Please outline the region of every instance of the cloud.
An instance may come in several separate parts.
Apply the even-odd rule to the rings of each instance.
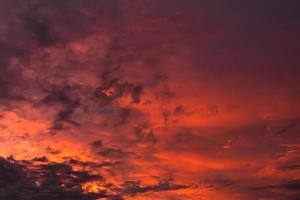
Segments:
[[[92,147],[97,148],[102,147],[102,141],[100,140],[96,140],[92,142],[91,145]]]
[[[40,16],[35,16],[31,13],[28,15],[23,14],[22,19],[24,21],[24,25],[32,32],[32,37],[37,41],[39,45],[45,46],[49,46],[54,44],[57,42],[58,42],[55,35],[52,33],[50,24],[49,23],[47,20],[48,19],[44,19]]]
[[[60,149],[56,149],[49,146],[46,148],[46,152],[52,154],[57,155],[55,154],[60,154],[62,151]]]
[[[141,143],[150,144],[148,145],[153,145],[158,142],[158,140],[154,133],[154,131],[149,122],[145,122],[140,124],[134,128],[134,132],[136,140],[136,142]]]
[[[127,181],[123,183],[121,187],[118,187],[108,184],[105,191],[93,192],[86,193],[82,189],[82,184],[97,181],[106,181],[103,177],[98,174],[97,175],[91,174],[87,171],[81,170],[73,170],[72,165],[80,163],[81,162],[60,163],[50,162],[46,159],[42,157],[31,160],[34,162],[18,161],[11,157],[8,159],[0,158],[0,165],[2,176],[0,184],[0,189],[1,191],[0,198],[5,199],[9,199],[13,198],[18,199],[37,199],[41,198],[46,199],[59,199],[63,200],[72,199],[81,199],[91,200],[99,198],[116,199],[122,199],[126,196],[134,196],[141,193],[152,192],[170,191],[184,189],[188,188],[188,186],[175,184],[170,180],[160,180],[157,184],[153,185],[141,186],[140,181]],[[111,193],[108,191],[114,191]]]
[[[43,157],[37,157],[31,160],[33,161],[44,162],[48,162],[48,158],[45,156],[41,156]]]
[[[233,194],[242,199],[275,198],[289,199],[298,194],[299,148],[298,120],[293,120],[299,116],[299,61],[297,52],[299,31],[296,25],[300,18],[295,2],[261,1],[222,3],[218,0],[206,1],[170,1],[134,0],[130,1],[116,0],[74,0],[70,1],[0,0],[0,7],[0,155],[16,157],[0,158],[0,199],[79,199],[83,200],[106,199],[114,200],[142,198],[155,199],[231,199]]]
[[[24,162],[17,161],[13,159],[7,160],[9,159],[0,158],[0,165],[2,176],[0,185],[1,189],[0,199],[5,199],[42,199],[59,199],[63,200],[70,199],[87,199],[91,200],[95,198],[87,194],[84,194],[81,188],[82,183],[94,180],[103,179],[98,175],[92,175],[85,171],[74,171],[70,166],[66,164],[50,163],[37,165],[33,165],[29,163],[24,164]],[[41,162],[40,158],[33,160]]]
[[[283,134],[287,132],[291,129],[292,129],[297,125],[295,124],[290,124],[288,125],[287,125],[277,132],[276,134],[279,135]]]
[[[265,195],[264,194],[260,194],[261,196],[265,196],[266,194],[270,193],[270,197],[274,197],[274,195],[276,195],[282,199],[287,200],[293,200],[297,199],[300,194],[299,192],[300,186],[300,181],[296,179],[297,180],[291,180],[282,182],[277,184],[261,186],[252,188],[255,191],[260,191],[265,193]]]
[[[173,190],[176,190],[185,189],[189,187],[185,185],[179,185],[171,183],[170,180],[160,180],[158,184],[154,185],[142,186],[140,186],[140,182],[134,181],[128,181],[124,183],[122,188],[121,189],[122,193],[126,195],[133,196],[134,196],[140,193],[145,193],[150,191],[157,192]]]
[[[100,101],[103,105],[106,105],[119,98],[127,94],[129,94],[131,97],[133,103],[138,103],[140,102],[140,98],[143,88],[141,85],[135,85],[135,84],[119,80],[119,79],[116,78],[111,80],[107,83],[99,87],[95,93],[95,98]]]
[[[127,157],[132,154],[131,152],[123,151],[123,150],[118,148],[114,148],[106,147],[107,148],[103,148],[100,152],[97,153],[100,155],[107,158],[118,159],[118,160],[121,159],[121,160]]]

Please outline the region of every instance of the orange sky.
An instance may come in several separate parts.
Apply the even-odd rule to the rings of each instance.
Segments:
[[[299,194],[300,180],[300,104],[299,60],[296,53],[299,48],[300,18],[298,11],[300,4],[291,0],[242,1],[166,0],[159,1],[143,0],[106,0],[42,1],[0,0],[0,157],[0,169],[3,177],[0,184],[0,200],[15,199],[66,199],[94,200],[98,199],[117,200],[234,200],[273,199],[288,200],[296,199]]]

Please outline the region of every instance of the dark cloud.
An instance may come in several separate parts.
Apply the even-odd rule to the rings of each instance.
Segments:
[[[133,196],[134,196],[140,193],[144,193],[152,191],[155,192],[167,191],[174,190],[185,189],[189,187],[185,185],[178,185],[173,183],[169,180],[161,180],[155,185],[141,186],[139,181],[128,181],[124,183],[122,188],[121,189],[122,193],[126,195]]]
[[[296,179],[294,180],[286,181],[278,184],[268,185],[256,187],[253,188],[253,190],[271,191],[275,191],[274,190],[282,193],[281,196],[282,194],[285,198],[282,199],[290,199],[290,197],[295,197],[300,195],[300,180]]]
[[[164,122],[167,123],[169,119],[170,115],[171,117],[171,112],[167,109],[162,109],[161,114],[164,119]]]
[[[48,158],[45,156],[41,156],[43,157],[37,157],[31,160],[33,161],[44,162],[48,162]]]
[[[182,132],[179,132],[174,135],[174,138],[172,138],[174,145],[167,145],[170,146],[166,148],[172,148],[176,149],[180,151],[193,151],[202,154],[202,153],[209,154],[215,153],[221,150],[222,146],[222,140],[216,140],[212,138],[207,137],[202,134],[195,132],[187,130],[183,130]]]
[[[107,26],[113,23],[121,14],[119,7],[119,0],[110,0],[112,1],[104,0],[96,1],[94,0],[87,2],[80,0],[76,0],[71,3],[64,1],[57,1],[53,2],[45,1],[38,1],[30,0],[25,2],[19,1],[6,1],[5,4],[9,10],[15,10],[11,17],[21,20],[22,24],[20,27],[15,27],[16,30],[21,29],[19,30],[25,33],[30,33],[26,36],[38,42],[37,47],[46,47],[55,44],[64,44],[75,39],[81,38],[90,33],[91,29],[93,29],[95,24],[99,24],[101,22]],[[76,23],[72,22],[76,21]]]
[[[0,42],[0,75],[1,73],[0,80],[0,91],[1,89],[0,98],[0,104],[3,105],[7,106],[13,102],[24,101],[26,98],[23,93],[22,91],[24,90],[24,85],[20,85],[25,82],[22,73],[22,68],[21,70],[19,66],[14,66],[12,67],[10,63],[11,59],[15,56],[22,56],[23,54],[23,50],[13,46],[10,44],[4,44]]]
[[[24,199],[29,200],[48,199],[50,200],[55,199],[68,200],[73,199],[88,200],[92,200],[98,197],[103,197],[103,194],[84,194],[81,188],[81,184],[90,181],[103,179],[98,175],[92,175],[85,171],[76,171],[72,170],[71,166],[65,164],[51,163],[40,165],[24,165],[24,162],[22,163],[13,159],[8,159],[0,158],[1,177],[0,184],[0,199]]]
[[[72,103],[66,106],[63,110],[59,111],[56,117],[54,122],[53,129],[58,130],[62,129],[64,128],[62,123],[60,122],[68,122],[72,124],[73,125],[79,126],[79,124],[74,121],[70,119],[71,115],[75,112],[76,108],[79,106],[79,102],[72,102]]]
[[[295,171],[300,170],[300,151],[295,149],[289,152],[293,152],[293,154],[289,155],[278,160],[278,162],[276,166],[276,169],[280,171],[286,172],[291,171]]]
[[[300,170],[300,164],[298,164],[300,160],[299,159],[297,163],[289,163],[281,164],[277,166],[277,169],[283,171],[296,170]]]
[[[295,126],[296,128],[296,124],[290,124],[288,125],[287,125],[277,132],[276,131],[276,135],[280,135],[285,133],[289,131],[289,130],[294,128]]]
[[[48,88],[44,87],[40,88],[48,94],[42,99],[41,103],[48,104],[58,103],[63,104],[70,104],[74,102],[73,98],[69,93],[76,88],[73,87],[68,85],[49,85]]]
[[[108,167],[113,166],[118,164],[118,162],[111,162],[107,161],[103,162],[89,162],[91,161],[86,162],[73,158],[64,158],[66,159],[66,163],[71,164],[69,165],[75,166],[88,167],[92,169],[100,168],[104,167]]]
[[[91,141],[91,146],[95,148],[99,148],[102,147],[103,144],[101,140],[96,140],[92,142]]]
[[[40,157],[32,160],[35,162],[41,162],[44,164],[34,165],[30,162],[18,161],[12,158],[8,159],[0,158],[1,177],[0,182],[0,199],[29,199],[27,200],[49,199],[70,200],[68,199],[93,200],[100,198],[104,198],[112,200],[115,199],[122,199],[126,196],[134,196],[142,193],[151,192],[157,192],[184,189],[188,188],[188,186],[175,184],[169,179],[161,179],[156,185],[141,186],[141,181],[127,181],[122,184],[120,188],[106,183],[107,191],[100,191],[97,193],[84,193],[81,187],[82,184],[92,181],[105,181],[102,176],[91,174],[86,171],[76,171],[71,168],[73,164],[84,163],[80,161],[72,161],[70,164],[49,162],[44,157]],[[109,193],[110,189],[113,193]]]
[[[174,110],[174,113],[177,114],[181,114],[185,112],[184,106],[182,105],[177,106]]]
[[[106,147],[107,148],[103,148],[100,152],[97,153],[100,155],[107,158],[116,159],[122,159],[126,158],[133,153],[125,151],[122,151],[124,150],[118,148],[114,148]]]
[[[117,115],[115,119],[114,118],[115,123],[114,121],[114,126],[120,126],[124,125],[129,122],[131,114],[132,114],[134,110],[128,107],[124,107],[126,108],[117,108]]]
[[[23,81],[22,72],[19,66],[7,67],[12,58],[17,59],[28,59],[27,56],[39,48],[44,48],[56,44],[61,45],[79,38],[89,35],[95,24],[99,24],[100,20],[106,27],[120,15],[119,2],[116,0],[109,1],[105,0],[86,2],[79,0],[73,1],[71,4],[66,1],[54,1],[56,2],[30,0],[25,2],[16,0],[12,1],[3,0],[0,5],[3,10],[1,15],[0,64],[1,101],[5,104],[8,104],[8,101],[3,102],[5,97],[9,101],[25,99],[23,92],[22,92],[27,85]],[[30,68],[32,66],[25,66]]]
[[[134,132],[136,140],[136,142],[140,143],[144,143],[148,144],[153,145],[158,142],[158,140],[154,133],[154,131],[150,123],[149,122],[145,122],[140,124],[134,128]]]
[[[139,103],[141,99],[140,100],[143,90],[143,89],[142,85],[135,85],[137,86],[133,86],[131,90],[131,97],[133,102],[135,103]]]
[[[56,149],[49,146],[46,148],[46,152],[54,155],[60,154],[62,151],[60,149]]]
[[[67,83],[61,84],[51,84],[51,77],[50,79],[46,81],[41,84],[41,88],[46,94],[46,96],[41,100],[40,104],[49,106],[53,106],[59,104],[63,106],[63,108],[59,111],[58,112],[53,122],[53,126],[51,128],[52,130],[56,130],[57,131],[66,129],[66,123],[72,125],[79,126],[79,124],[73,120],[71,119],[72,115],[75,111],[80,105],[79,96],[78,98],[78,93],[80,93],[80,89],[81,88],[76,85],[71,85]],[[50,80],[50,83],[46,82]]]
[[[102,128],[113,130],[121,134],[121,133],[126,132],[128,127],[130,127],[133,122],[137,119],[142,119],[145,117],[143,112],[141,112],[130,105],[126,105],[122,106],[117,103],[109,106],[99,106],[99,109],[96,111],[100,114],[99,115],[103,116],[103,120],[99,123]]]
[[[28,15],[23,15],[22,18],[26,27],[32,32],[32,35],[33,39],[37,41],[39,45],[45,46],[49,46],[55,44],[57,41],[58,43],[56,36],[52,33],[50,24],[49,24],[48,20],[41,17],[42,16],[37,16],[31,14],[31,13]]]
[[[103,105],[107,105],[114,101],[115,100],[125,95],[130,95],[133,103],[139,103],[140,101],[140,97],[143,89],[142,85],[136,84],[131,83],[126,81],[123,81],[117,78],[116,78],[109,80],[106,84],[99,86],[95,92],[95,98]]]
[[[232,180],[222,179],[218,179],[220,180],[208,180],[204,182],[204,184],[206,187],[218,189],[218,188],[231,187],[235,186],[236,182]]]

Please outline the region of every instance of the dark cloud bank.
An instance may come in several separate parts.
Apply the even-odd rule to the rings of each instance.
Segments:
[[[125,181],[122,186],[118,187],[111,184],[104,184],[107,190],[103,190],[96,193],[85,193],[82,188],[82,184],[93,181],[100,181],[105,182],[105,180],[102,176],[91,174],[87,171],[76,171],[72,169],[72,164],[82,165],[96,167],[100,167],[104,165],[97,165],[94,163],[84,163],[72,159],[64,163],[59,163],[49,162],[46,157],[35,158],[29,162],[24,160],[18,161],[12,157],[6,158],[0,157],[0,164],[1,175],[0,184],[0,199],[7,200],[39,200],[43,199],[48,200],[77,200],[83,200],[108,199],[112,200],[121,199],[125,196],[135,196],[135,195],[151,191],[156,192],[182,189],[187,188],[187,186],[174,184],[168,179],[159,181],[156,185],[141,186],[139,181]]]

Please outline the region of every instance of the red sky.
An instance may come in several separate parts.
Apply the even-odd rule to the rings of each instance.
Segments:
[[[150,200],[154,199],[163,200],[296,200],[300,195],[300,104],[299,53],[300,18],[298,1],[262,0],[245,1],[201,0],[128,0],[43,0],[0,0],[0,183],[0,200],[16,199],[27,200],[66,200],[70,199],[87,200]]]

